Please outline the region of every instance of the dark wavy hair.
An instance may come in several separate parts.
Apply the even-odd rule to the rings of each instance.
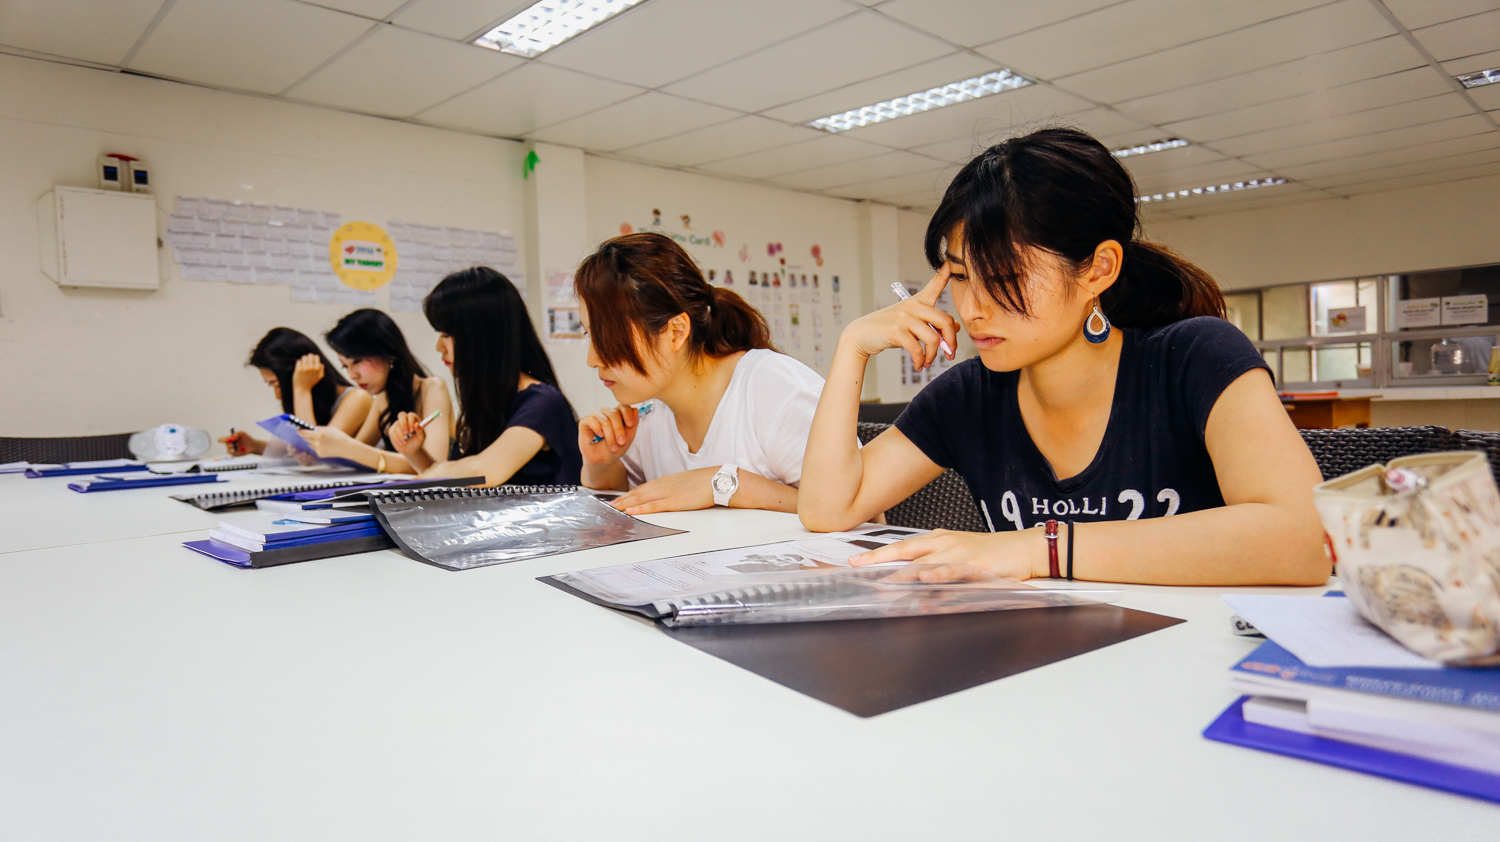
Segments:
[[[328,360],[314,341],[304,334],[286,327],[277,327],[268,332],[251,352],[247,365],[272,371],[279,381],[283,411],[288,414],[294,414],[292,374],[298,360],[306,354],[316,354],[323,363],[324,376],[311,390],[314,408],[314,419],[309,420],[318,425],[327,425],[331,420],[339,386],[350,386],[349,382],[339,374],[337,366]]]
[[[628,365],[639,373],[646,374],[637,339],[648,340],[658,334],[678,314],[687,314],[691,324],[689,347],[693,358],[717,358],[741,351],[773,348],[765,317],[733,291],[709,285],[696,263],[678,243],[659,233],[639,232],[610,239],[581,263],[574,277],[577,293],[591,315],[589,330],[595,353],[608,366]]]
[[[1025,292],[1028,246],[1062,259],[1075,274],[1087,270],[1098,244],[1111,239],[1121,244],[1124,256],[1118,281],[1100,296],[1100,305],[1111,322],[1124,327],[1152,328],[1197,316],[1225,316],[1225,304],[1216,281],[1205,271],[1161,245],[1143,241],[1133,179],[1111,152],[1090,134],[1071,128],[1048,128],[999,143],[976,156],[957,174],[929,223],[924,242],[927,261],[936,269],[945,261],[944,240],[962,222],[965,259],[972,275],[1001,306],[1014,313],[1030,315]]]
[[[388,403],[378,420],[378,426],[384,439],[384,433],[400,412],[417,412],[415,380],[427,377],[427,372],[412,353],[399,327],[391,317],[382,311],[367,308],[354,311],[341,318],[335,326],[325,334],[328,344],[340,355],[351,360],[380,359],[390,366],[383,392]]]
[[[557,376],[532,324],[524,302],[513,283],[506,276],[488,267],[477,266],[450,274],[437,284],[423,301],[423,311],[432,328],[451,337],[454,345],[453,379],[460,408],[456,441],[462,455],[475,455],[497,439],[508,425],[521,373],[558,388]]]

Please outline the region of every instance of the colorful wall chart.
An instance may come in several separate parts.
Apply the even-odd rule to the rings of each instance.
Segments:
[[[450,273],[478,265],[489,266],[507,277],[515,284],[522,296],[526,298],[526,279],[520,264],[514,236],[507,231],[487,231],[424,225],[402,221],[389,221],[386,228],[400,260],[390,281],[391,310],[420,312],[422,300],[441,279]]]

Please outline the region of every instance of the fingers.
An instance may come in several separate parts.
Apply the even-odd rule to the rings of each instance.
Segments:
[[[632,405],[623,405],[619,407],[622,411],[622,417],[626,427],[633,428],[638,424],[639,420],[640,410],[636,407]]]
[[[946,342],[950,350],[957,348],[957,336],[959,324],[957,320],[944,311],[934,306],[920,304],[911,306],[926,328],[931,329],[936,337]]]
[[[935,305],[938,299],[949,281],[950,271],[950,265],[946,261],[925,287],[913,298],[929,305]]]
[[[941,537],[937,532],[886,545],[877,549],[851,556],[848,560],[852,566],[863,566],[901,560],[914,561],[937,550],[936,543]]]

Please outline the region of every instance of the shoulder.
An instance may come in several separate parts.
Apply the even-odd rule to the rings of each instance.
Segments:
[[[374,402],[374,398],[367,392],[363,389],[352,385],[345,388],[345,390],[341,395],[346,405],[368,409]]]
[[[1143,347],[1154,349],[1169,353],[1220,349],[1238,352],[1248,349],[1254,351],[1253,343],[1241,330],[1225,319],[1209,316],[1203,316],[1184,320],[1160,327],[1140,331],[1140,340]]]
[[[425,398],[430,396],[435,397],[439,395],[446,395],[449,391],[446,383],[442,378],[435,376],[428,376],[430,377],[421,378],[419,390],[421,395]]]
[[[524,407],[531,408],[535,411],[546,411],[558,409],[564,409],[571,415],[571,406],[558,388],[549,384],[539,382],[517,392],[513,401],[512,408],[513,413]]]
[[[791,384],[797,387],[810,387],[820,391],[824,382],[822,377],[815,371],[797,359],[770,349],[755,349],[745,353],[737,365],[737,374],[758,385],[766,383]]]

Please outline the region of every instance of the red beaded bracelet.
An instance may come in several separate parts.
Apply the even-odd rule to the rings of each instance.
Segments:
[[[1060,577],[1058,547],[1057,543],[1059,536],[1059,522],[1055,520],[1048,520],[1045,524],[1045,535],[1048,541],[1049,557],[1049,573],[1051,578],[1056,579]]]

